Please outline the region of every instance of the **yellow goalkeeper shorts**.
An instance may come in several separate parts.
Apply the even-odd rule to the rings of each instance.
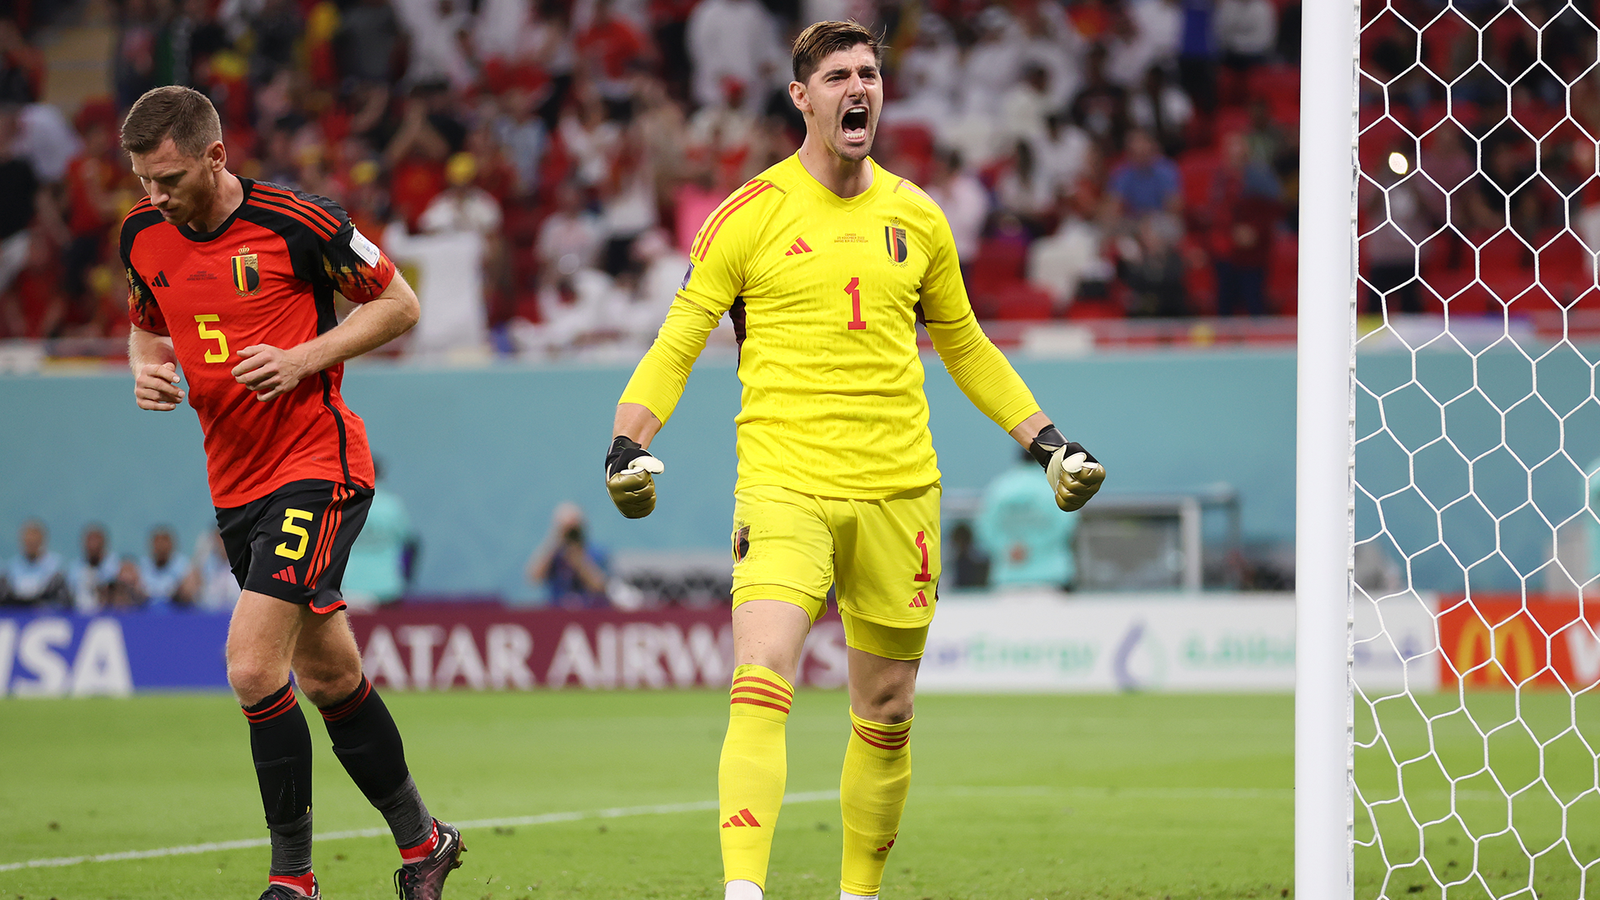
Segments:
[[[879,499],[866,500],[819,497],[768,484],[737,490],[732,538],[734,607],[753,599],[778,599],[803,607],[815,622],[824,613],[829,586],[834,586],[848,646],[894,659],[920,659],[936,604],[940,570],[940,488],[937,484]]]

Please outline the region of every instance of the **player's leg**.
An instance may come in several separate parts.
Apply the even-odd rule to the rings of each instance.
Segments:
[[[913,720],[914,687],[920,659],[895,659],[878,654],[920,652],[926,637],[926,629],[895,629],[857,619],[850,628],[851,644],[848,648],[851,729],[841,774],[840,795],[843,830],[840,895],[846,900],[877,897],[889,853],[896,839],[911,780],[910,732]]]
[[[329,498],[309,554],[311,561],[301,582],[310,601],[292,661],[298,685],[321,712],[336,756],[363,794],[384,817],[398,846],[402,864],[395,880],[403,900],[432,900],[439,896],[447,873],[459,865],[463,847],[457,829],[430,816],[409,771],[399,729],[382,699],[362,673],[361,659],[339,591],[350,548],[365,521],[372,494],[325,483],[306,483],[304,506],[314,508],[317,497]]]
[[[805,637],[823,610],[831,579],[832,538],[814,499],[773,487],[741,491],[735,498],[733,631],[736,668],[731,689],[729,724],[719,762],[719,831],[724,867],[725,895],[728,900],[759,900],[765,888],[773,835],[786,785],[786,726]]]
[[[851,728],[841,775],[841,809],[844,835],[841,869],[841,895],[845,898],[876,898],[889,852],[897,837],[911,778],[910,738],[915,680],[937,598],[939,574],[939,489],[937,485],[878,501],[847,501],[855,510],[856,527],[841,536],[838,553],[839,605],[848,648]]]
[[[312,827],[312,745],[307,723],[298,705],[289,677],[294,645],[300,628],[302,608],[265,594],[245,589],[233,611],[226,647],[228,678],[249,723],[250,744],[271,841],[269,891],[291,891],[310,897],[317,895],[311,857]]]

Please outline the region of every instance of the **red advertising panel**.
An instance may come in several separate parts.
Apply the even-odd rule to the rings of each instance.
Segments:
[[[1587,604],[1575,599],[1547,599],[1530,596],[1525,603],[1520,595],[1480,595],[1469,598],[1458,595],[1440,597],[1438,624],[1440,644],[1440,688],[1446,690],[1457,686],[1506,689],[1517,686],[1588,688],[1600,681],[1600,638],[1596,638],[1600,620],[1600,604]]]
[[[416,604],[350,615],[368,677],[380,687],[426,690],[440,689],[633,688],[727,687],[734,667],[729,608],[620,611],[513,610],[487,603]],[[801,661],[801,684],[838,688],[846,681],[846,653],[842,625],[834,612],[813,626]]]

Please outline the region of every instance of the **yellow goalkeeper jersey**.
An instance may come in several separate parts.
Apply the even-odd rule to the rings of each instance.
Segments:
[[[1039,409],[1027,387],[978,325],[966,294],[948,222],[937,205],[914,184],[873,165],[872,185],[860,195],[842,199],[813,178],[794,154],[741,187],[709,216],[693,243],[690,268],[653,345],[636,369],[620,401],[640,404],[667,423],[707,337],[725,313],[732,319],[739,342],[742,408],[737,418],[738,488],[768,483],[822,496],[878,499],[939,480],[915,330],[920,310],[936,349],[959,386],[980,410],[1008,431]]]

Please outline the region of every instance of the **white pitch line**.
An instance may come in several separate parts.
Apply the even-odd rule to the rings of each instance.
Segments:
[[[1072,786],[1000,786],[978,787],[947,786],[920,791],[921,796],[930,793],[951,796],[1003,795],[1028,796],[1059,794],[1103,798],[1248,800],[1253,799],[1292,799],[1293,791],[1288,789],[1107,788]],[[454,823],[461,830],[553,824],[593,819],[606,819],[710,811],[718,808],[718,801],[698,801],[685,803],[612,808],[463,821]],[[86,863],[137,860],[270,846],[267,837],[154,849],[42,859],[0,864],[0,872],[37,868],[67,867]],[[378,837],[390,834],[388,829],[379,827],[325,833],[314,836],[316,842]],[[787,794],[784,804],[814,802],[838,799],[838,791],[832,790]]]
[[[613,808],[454,822],[457,828],[464,830],[549,824],[595,819],[608,819],[717,810],[718,801],[700,801],[687,803]],[[223,842],[213,842],[182,846],[69,857],[46,858],[13,863],[0,864],[0,872],[39,868],[55,868],[91,863],[137,860],[270,846],[269,838],[254,838]],[[388,836],[388,828],[367,828],[318,834],[313,838],[317,842]],[[784,803],[802,803],[838,799],[837,790],[787,794]]]

